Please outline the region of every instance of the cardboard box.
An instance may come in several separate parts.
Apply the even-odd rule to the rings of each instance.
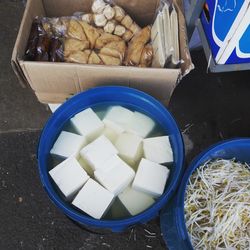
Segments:
[[[201,15],[201,22],[212,53],[214,59],[217,64],[229,64],[246,63],[250,62],[250,52],[249,48],[250,30],[250,0],[227,1],[223,1],[207,0],[205,5],[204,10]]]
[[[180,52],[182,60],[181,69],[175,69],[141,68],[134,67],[116,66],[87,65],[68,63],[58,63],[44,62],[24,61],[24,55],[29,35],[32,22],[36,16],[45,16],[49,17],[64,16],[70,16],[76,11],[80,11],[89,12],[92,4],[92,0],[28,0],[12,56],[12,66],[20,81],[25,86],[30,85],[40,102],[45,103],[61,103],[76,93],[83,91],[96,86],[111,85],[120,85],[132,87],[147,92],[163,102],[168,103],[169,99],[181,77],[189,72],[193,67],[188,47],[186,32],[185,20],[182,12],[181,1],[175,2],[178,13],[179,21],[179,26]],[[155,14],[160,2],[159,0],[114,0],[114,2],[125,9],[139,25],[144,26],[153,22]]]

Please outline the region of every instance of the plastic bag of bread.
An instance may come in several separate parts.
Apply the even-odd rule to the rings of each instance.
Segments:
[[[27,50],[27,58],[34,60],[57,62],[67,62],[87,64],[96,64],[101,65],[151,67],[154,53],[151,44],[151,26],[140,27],[134,19],[121,7],[117,5],[111,0],[94,0],[90,12],[75,12],[73,16],[63,17],[44,18],[34,23],[29,41],[29,46]]]
[[[125,54],[126,50],[126,46],[125,41],[121,40],[122,41],[117,41],[111,42],[106,45],[100,50],[100,54],[101,54],[114,57],[120,59],[120,60],[122,64]]]
[[[62,37],[64,37],[68,28],[69,22],[72,17],[57,17],[53,18],[42,18],[42,24],[44,29],[49,36]]]
[[[139,31],[133,38],[130,42],[128,47],[127,54],[125,61],[125,65],[130,66],[139,66],[142,53],[145,46],[150,40],[151,36],[151,28],[150,26],[146,26],[146,27]]]
[[[147,44],[143,49],[141,56],[140,61],[139,67],[151,67],[153,59],[153,48],[151,44]]]
[[[35,61],[49,61],[49,55],[50,43],[51,41],[48,35],[46,34],[42,35],[41,34],[38,38],[37,44],[36,48]]]
[[[41,20],[39,18],[35,18],[32,24],[30,34],[28,40],[28,41],[25,53],[25,59],[28,60],[35,60],[36,55],[37,51],[37,45],[39,37],[45,34],[45,30],[43,28]]]
[[[97,0],[95,0],[92,5],[92,9],[93,15],[94,25],[98,27],[103,27],[105,32],[117,35],[122,37],[126,32],[125,40],[124,38],[124,40],[128,42],[141,28],[139,26],[125,11],[125,10],[111,1]]]
[[[63,43],[61,39],[57,37],[52,37],[50,42],[49,55],[49,61],[52,62],[63,62],[64,60],[64,56]]]
[[[65,59],[66,62],[72,62],[76,63],[87,64],[88,62],[89,57],[91,53],[91,50],[87,50],[83,51],[75,51],[68,55]]]

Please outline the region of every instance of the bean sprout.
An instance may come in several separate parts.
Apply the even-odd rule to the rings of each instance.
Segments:
[[[228,249],[232,250],[237,249],[241,250],[250,249],[250,169],[249,165],[245,163],[236,162],[235,159],[231,160],[218,159],[206,162],[195,171],[190,178],[187,188],[184,206],[185,212],[186,226],[194,249],[214,249],[219,250]]]

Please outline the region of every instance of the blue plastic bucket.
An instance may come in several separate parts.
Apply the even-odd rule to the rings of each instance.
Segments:
[[[189,178],[196,169],[197,168],[208,160],[221,158],[226,159],[231,159],[236,158],[237,161],[250,163],[250,139],[240,138],[242,139],[236,139],[224,141],[213,146],[212,146],[199,155],[191,164],[186,171],[179,187],[177,195],[168,203],[161,213],[161,230],[163,234],[164,239],[167,245],[170,250],[189,250],[193,249],[187,230],[185,223],[184,212],[184,203],[185,193]]]
[[[79,94],[73,97],[58,108],[48,121],[41,135],[38,151],[38,160],[40,176],[42,183],[50,198],[62,212],[75,221],[83,225],[95,228],[101,228],[110,229],[115,232],[123,231],[128,227],[140,223],[145,223],[158,215],[161,208],[166,204],[173,194],[176,189],[182,175],[184,158],[184,147],[182,137],[177,125],[173,117],[166,109],[163,105],[152,97],[140,91],[134,89],[123,87],[99,87]],[[171,169],[169,177],[164,194],[149,208],[145,211],[135,216],[126,219],[118,220],[96,220],[78,211],[72,206],[60,197],[53,186],[52,180],[48,174],[48,168],[49,152],[62,129],[69,119],[79,112],[85,109],[98,104],[107,105],[121,105],[144,113],[150,116],[154,119],[169,133],[174,155],[174,163]]]

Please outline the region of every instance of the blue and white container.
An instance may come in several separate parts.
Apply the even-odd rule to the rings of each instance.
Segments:
[[[246,63],[250,62],[250,48],[249,44],[250,36],[249,28],[250,22],[250,0],[207,0],[206,3],[205,9],[202,13],[201,18],[201,22],[209,44],[211,49],[213,58],[217,64],[229,64]]]

